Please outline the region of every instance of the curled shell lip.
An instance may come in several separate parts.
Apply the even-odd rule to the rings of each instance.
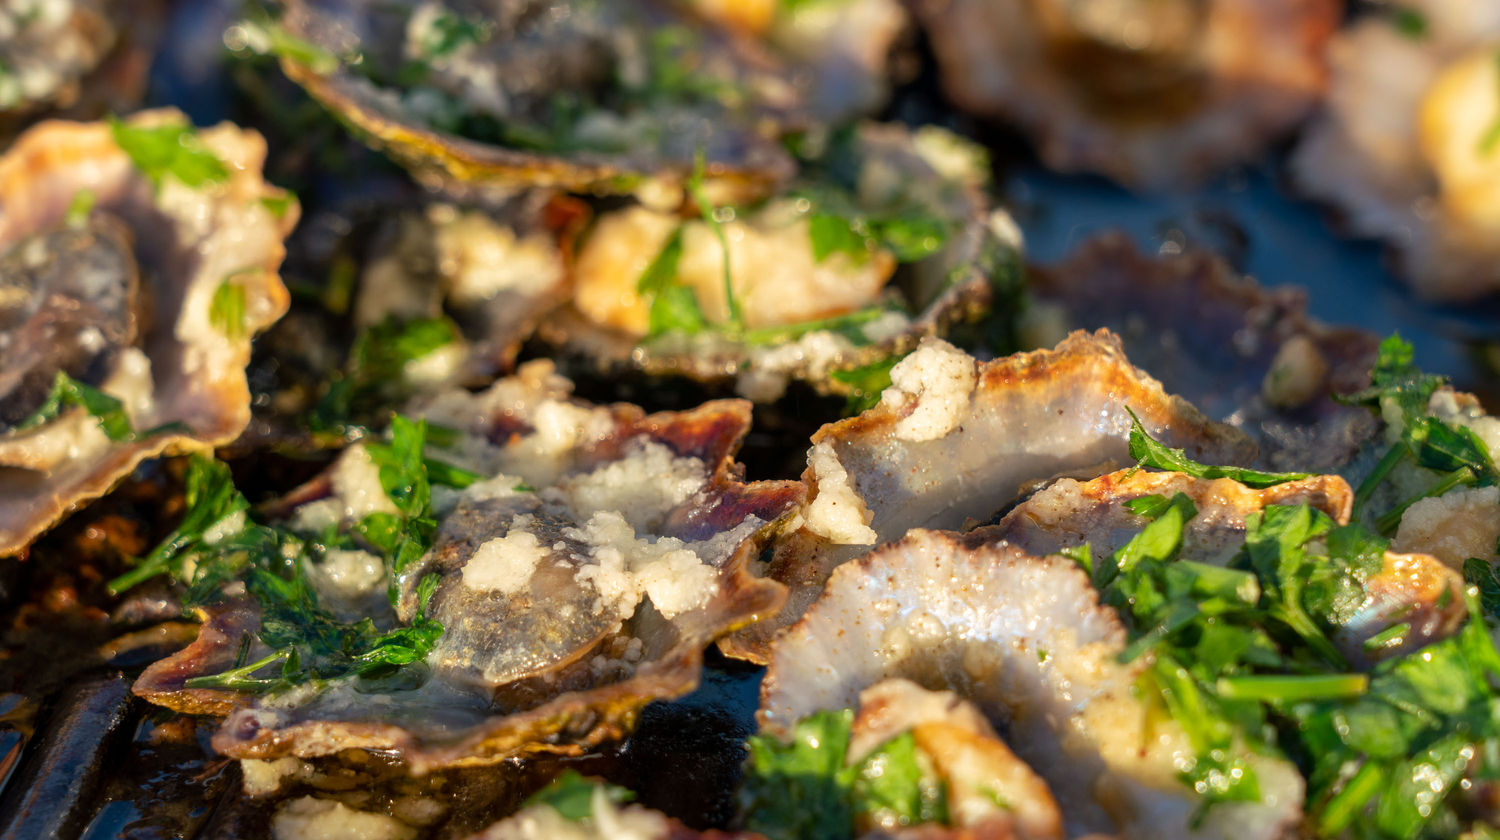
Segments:
[[[313,757],[353,749],[390,751],[418,775],[442,767],[491,764],[515,757],[543,754],[577,755],[630,731],[640,709],[653,700],[675,698],[697,687],[704,649],[718,637],[778,610],[786,594],[781,584],[752,575],[749,567],[779,521],[794,510],[804,490],[797,482],[741,482],[733,456],[748,429],[751,414],[748,402],[730,400],[707,403],[695,410],[652,414],[622,403],[597,412],[608,427],[557,456],[567,465],[558,481],[628,458],[634,442],[650,441],[702,463],[704,485],[664,514],[653,534],[697,543],[731,531],[732,540],[714,560],[716,588],[704,603],[669,618],[645,600],[600,644],[590,633],[581,643],[587,658],[605,653],[605,668],[579,667],[576,652],[562,649],[549,665],[517,674],[509,682],[477,693],[466,679],[449,680],[440,666],[421,689],[370,695],[339,685],[320,695],[254,699],[232,693],[186,689],[187,678],[220,672],[233,661],[243,637],[259,625],[255,605],[236,601],[215,609],[195,645],[150,667],[136,684],[136,693],[169,708],[229,715],[212,742],[218,751],[237,758]],[[546,363],[532,363],[484,394],[453,393],[448,410],[464,415],[468,434],[505,446],[532,433],[537,406],[566,399],[567,386]],[[402,577],[403,597],[397,613],[409,616],[414,608],[411,586],[427,571],[451,577],[463,574],[443,566],[441,545]],[[299,504],[314,502],[332,490],[324,475],[293,496]],[[609,645],[638,639],[640,657],[633,666]],[[505,627],[463,631],[470,642],[504,635]],[[277,507],[277,513],[295,514],[296,504]]]
[[[373,145],[388,153],[430,187],[482,185],[509,191],[537,187],[598,194],[630,192],[644,179],[658,179],[681,188],[694,169],[693,157],[657,159],[653,154],[589,152],[533,152],[475,140],[437,129],[383,95],[385,89],[341,65],[326,73],[288,56],[281,57],[282,70],[320,102],[358,130]],[[793,160],[775,140],[748,123],[739,130],[727,154],[710,155],[704,166],[703,178],[724,194],[743,201],[762,195],[794,174]],[[350,34],[328,23],[313,0],[289,0],[282,22],[293,35],[327,46],[347,47]],[[723,48],[750,68],[765,60],[742,39],[729,38]],[[800,118],[772,107],[761,118],[793,125]],[[735,130],[725,125],[722,135]]]
[[[930,689],[949,689],[975,704],[1021,758],[1046,781],[1061,808],[1068,837],[1099,830],[1133,838],[1208,836],[1281,838],[1301,820],[1302,778],[1284,761],[1256,758],[1265,802],[1219,805],[1203,835],[1192,825],[1197,796],[1177,781],[1177,753],[1186,748],[1185,738],[1170,721],[1147,724],[1144,702],[1133,687],[1148,662],[1118,663],[1127,634],[1115,611],[1100,604],[1086,573],[1066,557],[1033,555],[1010,544],[987,542],[979,537],[919,529],[835,571],[823,596],[773,646],[757,716],[762,731],[787,737],[795,722],[818,710],[848,708],[866,687],[899,676]]]
[[[1061,309],[1072,326],[1092,329],[1103,327],[1116,331],[1132,359],[1211,417],[1231,422],[1257,439],[1260,463],[1273,470],[1335,471],[1343,467],[1375,430],[1375,421],[1366,409],[1337,402],[1336,396],[1367,387],[1379,340],[1366,330],[1328,326],[1307,315],[1305,292],[1289,287],[1266,288],[1234,271],[1223,259],[1201,250],[1154,258],[1143,254],[1126,234],[1111,231],[1088,239],[1060,263],[1031,270],[1027,278],[1037,298]],[[1111,302],[1127,298],[1135,302],[1127,311]]]
[[[916,13],[934,43],[944,90],[964,110],[1012,121],[1032,136],[1043,161],[1058,170],[1098,172],[1135,189],[1158,190],[1190,185],[1231,164],[1253,158],[1275,137],[1292,129],[1317,102],[1327,81],[1322,48],[1339,24],[1342,13],[1336,0],[1214,0],[1200,17],[1202,29],[1193,36],[1194,47],[1177,56],[1147,50],[1111,49],[1069,24],[1067,33],[1048,32],[1045,9],[1054,4],[1014,0],[996,3],[985,0],[925,0],[916,4]],[[1095,89],[1144,76],[1159,83],[1138,91]],[[1101,60],[1125,62],[1130,72],[1100,71]]]
[[[289,295],[277,272],[284,255],[283,241],[297,220],[295,201],[278,217],[262,201],[288,198],[286,193],[263,180],[265,144],[259,134],[226,123],[200,131],[199,138],[228,168],[226,181],[194,191],[173,182],[162,191],[175,197],[163,204],[153,184],[115,143],[108,124],[48,121],[28,130],[0,159],[0,246],[60,226],[74,197],[85,189],[95,194],[95,208],[121,221],[131,232],[153,310],[148,315],[153,326],[137,348],[149,366],[147,399],[132,408],[132,424],[141,431],[181,422],[187,431],[167,431],[138,440],[106,441],[91,419],[76,411],[40,427],[0,438],[0,462],[6,478],[0,485],[0,557],[18,552],[73,508],[104,493],[135,466],[150,457],[220,445],[233,440],[250,421],[249,392],[244,370],[250,355],[250,338],[280,317],[289,306]],[[230,274],[245,293],[244,321],[237,335],[227,336],[212,326],[209,311],[214,294]],[[134,127],[187,121],[181,113],[168,109],[137,114],[128,121]],[[76,454],[62,462],[52,457],[59,445]],[[49,459],[50,468],[30,469],[39,457]]]
[[[1096,333],[1075,332],[1053,350],[1033,351],[980,364],[968,406],[949,433],[932,441],[901,441],[896,428],[916,406],[884,402],[858,416],[823,426],[812,438],[813,447],[829,446],[848,474],[848,482],[870,514],[876,544],[901,538],[911,528],[962,528],[972,521],[985,522],[1009,505],[1029,483],[1068,474],[1093,476],[1128,464],[1129,405],[1154,437],[1188,450],[1192,457],[1216,463],[1241,463],[1253,457],[1254,445],[1236,429],[1210,421],[1184,400],[1167,394],[1158,382],[1130,364],[1117,337],[1103,329]],[[805,527],[779,540],[767,574],[791,587],[787,608],[775,619],[753,626],[720,644],[728,655],[763,663],[774,631],[793,622],[815,598],[835,567],[868,551],[867,545],[838,545]],[[818,473],[811,466],[803,475],[811,504],[821,491]]]

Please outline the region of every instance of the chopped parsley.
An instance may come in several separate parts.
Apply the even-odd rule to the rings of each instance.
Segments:
[[[1428,413],[1429,400],[1447,380],[1438,376],[1426,374],[1415,365],[1413,347],[1394,334],[1381,343],[1368,388],[1343,398],[1348,402],[1369,407],[1373,412],[1400,426],[1400,439],[1391,446],[1356,490],[1356,511],[1363,515],[1377,488],[1404,464],[1412,464],[1436,475],[1432,483],[1421,492],[1400,501],[1394,508],[1372,518],[1380,533],[1394,532],[1405,510],[1423,498],[1438,496],[1458,486],[1484,486],[1500,482],[1500,472],[1484,441],[1466,426],[1448,423]]]
[[[835,187],[824,185],[803,191],[802,197],[810,203],[809,234],[814,257],[819,263],[836,253],[843,253],[858,261],[863,261],[878,248],[890,251],[899,263],[917,262],[941,251],[952,236],[953,224],[924,208],[907,201],[876,212],[861,208],[849,194]]]
[[[490,36],[491,24],[481,19],[473,19],[445,9],[439,11],[417,35],[414,46],[418,54],[429,61],[444,58],[467,46],[485,42]]]
[[[285,191],[280,194],[264,196],[260,199],[260,203],[278,220],[284,219],[291,210],[298,202],[297,196],[289,191]]]
[[[566,819],[575,822],[580,822],[593,816],[594,791],[602,788],[607,799],[617,805],[632,802],[635,798],[634,793],[622,787],[587,778],[572,769],[563,771],[546,786],[523,802],[522,809],[540,806],[550,807]]]
[[[247,332],[246,291],[244,286],[234,278],[241,272],[237,272],[224,280],[215,291],[210,302],[209,319],[211,324],[222,334],[231,339],[243,338]]]
[[[1127,407],[1132,423],[1129,441],[1130,456],[1138,461],[1140,465],[1168,471],[1177,472],[1204,479],[1228,478],[1254,488],[1262,488],[1310,477],[1309,473],[1272,473],[1244,468],[1201,464],[1188,458],[1184,450],[1168,447],[1150,437],[1133,411]]]
[[[1420,10],[1407,6],[1394,6],[1391,10],[1391,22],[1398,32],[1407,37],[1416,40],[1421,40],[1429,34],[1429,23],[1426,17]]]
[[[379,468],[380,484],[398,511],[370,514],[346,532],[335,531],[313,536],[297,533],[282,525],[253,522],[247,500],[236,489],[227,466],[211,458],[195,455],[189,462],[184,494],[187,510],[179,527],[130,571],[108,583],[112,592],[121,592],[164,574],[184,586],[183,603],[196,607],[224,600],[223,586],[239,579],[260,609],[259,642],[273,652],[253,662],[242,662],[219,674],[196,677],[187,682],[189,688],[219,688],[259,693],[281,691],[293,686],[352,677],[367,679],[422,679],[421,671],[400,677],[409,666],[419,666],[443,635],[442,625],[425,614],[439,579],[433,574],[417,582],[417,613],[410,623],[382,629],[369,617],[351,622],[339,620],[321,603],[309,576],[309,565],[333,549],[362,549],[376,553],[386,561],[391,603],[397,600],[396,577],[430,549],[437,525],[431,510],[431,481],[436,480],[472,483],[476,475],[449,465],[431,475],[423,452],[427,435],[426,422],[394,416],[388,442],[366,444],[368,453]]]
[[[832,380],[848,392],[845,409],[847,415],[858,414],[878,404],[884,390],[891,385],[891,370],[901,360],[902,356],[891,356],[857,367],[833,370],[829,375]]]
[[[191,188],[220,183],[228,178],[229,172],[225,164],[202,143],[193,127],[184,121],[170,121],[152,125],[135,125],[110,116],[109,121],[112,137],[117,146],[129,156],[134,166],[158,187],[169,177]]]
[[[67,226],[78,228],[87,225],[88,221],[97,202],[97,194],[87,188],[79,190],[75,193],[65,213],[64,221]]]
[[[40,426],[60,416],[65,409],[73,407],[81,408],[96,419],[100,427],[111,441],[128,441],[136,438],[136,432],[121,400],[71,377],[63,371],[59,371],[47,396],[41,405],[15,428],[25,430]]]
[[[334,376],[311,413],[309,424],[314,431],[344,434],[378,420],[408,393],[405,372],[407,364],[461,339],[456,323],[440,316],[403,322],[393,317],[360,332],[354,341],[342,371]]]
[[[771,837],[793,837],[811,840],[835,840],[854,837],[856,819],[863,816],[880,824],[888,822],[905,825],[948,822],[946,790],[924,767],[911,732],[900,734],[852,764],[845,765],[854,714],[848,710],[822,710],[796,723],[790,744],[768,735],[752,736],[747,742],[748,756],[739,798],[747,829]]]

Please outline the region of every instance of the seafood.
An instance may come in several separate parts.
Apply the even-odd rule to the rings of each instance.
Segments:
[[[835,571],[824,596],[774,645],[757,715],[763,732],[788,735],[792,724],[816,710],[852,707],[863,689],[896,676],[929,688],[949,689],[973,704],[1000,731],[1009,747],[1045,781],[1061,810],[1067,835],[1118,831],[1123,837],[1280,837],[1295,826],[1301,815],[1302,779],[1285,761],[1258,756],[1253,760],[1262,785],[1260,801],[1217,805],[1194,827],[1195,793],[1178,780],[1178,762],[1190,748],[1171,720],[1155,721],[1148,737],[1144,702],[1133,686],[1148,663],[1118,664],[1127,636],[1114,611],[1101,605],[1086,573],[1063,557],[1037,557],[1011,546],[919,529],[903,538]]]
[[[796,482],[740,483],[731,456],[749,425],[749,404],[732,400],[708,403],[692,411],[647,415],[631,405],[592,406],[567,399],[569,385],[545,362],[532,362],[480,394],[454,390],[431,398],[417,414],[462,433],[461,439],[429,456],[481,469],[468,488],[435,493],[436,532],[431,550],[394,576],[395,610],[381,605],[389,576],[377,557],[358,549],[327,550],[313,583],[334,615],[376,615],[383,626],[413,626],[435,619],[443,629],[414,684],[374,688],[355,677],[321,687],[302,686],[251,702],[238,692],[188,685],[190,677],[216,674],[233,664],[242,639],[260,620],[254,602],[233,599],[218,608],[194,646],[147,669],[135,691],[171,708],[229,714],[213,743],[222,753],[241,758],[313,757],[353,749],[393,751],[416,773],[542,753],[578,754],[629,729],[638,710],[650,700],[678,696],[696,686],[703,648],[719,636],[779,607],[782,587],[750,575],[747,567],[762,541],[801,498]],[[332,471],[278,505],[292,529],[318,535],[394,511],[364,444],[348,449]]]
[[[1011,286],[1021,241],[1004,211],[989,214],[981,189],[988,175],[983,153],[953,135],[931,127],[912,132],[893,125],[862,124],[846,145],[807,165],[810,171],[770,200],[752,207],[697,207],[687,219],[675,210],[636,205],[602,214],[580,243],[573,267],[574,301],[542,325],[541,337],[601,368],[637,367],[653,374],[683,374],[699,380],[735,379],[739,393],[762,403],[778,399],[791,379],[803,379],[824,392],[841,388],[836,373],[903,354],[922,336],[940,334],[954,323],[974,319]]]
[[[144,92],[151,51],[155,46],[164,11],[159,0],[145,0],[125,6],[103,0],[16,0],[0,8],[0,137],[8,142],[32,119],[43,114],[78,119],[94,119],[110,112],[123,112],[137,107]]]
[[[484,184],[501,191],[535,186],[601,193],[630,192],[647,184],[681,187],[699,154],[705,159],[705,175],[725,197],[757,195],[791,175],[791,160],[759,122],[787,122],[796,108],[797,93],[777,71],[776,60],[750,41],[681,15],[668,4],[583,4],[566,14],[546,13],[534,2],[466,2],[334,3],[323,0],[290,0],[278,25],[285,30],[263,37],[266,49],[279,51],[286,74],[428,184]]]
[[[1207,3],[1177,2],[1030,0],[923,0],[915,10],[933,42],[947,95],[964,110],[1013,122],[1032,138],[1042,159],[1055,170],[1097,172],[1136,189],[1162,189],[1192,184],[1228,166],[1258,156],[1270,141],[1292,129],[1316,105],[1328,78],[1322,49],[1341,19],[1338,0],[1216,0]]]
[[[285,237],[298,217],[296,201],[263,180],[260,171],[267,150],[258,134],[224,124],[193,135],[176,111],[152,111],[118,124],[45,122],[24,134],[0,161],[0,242],[7,268],[3,316],[3,419],[0,459],[6,478],[0,490],[0,555],[15,554],[74,507],[104,493],[145,458],[224,444],[236,437],[249,421],[249,393],[244,373],[252,336],[274,322],[288,307],[288,294],[277,275]],[[162,137],[181,148],[195,150],[189,184],[170,172],[144,171],[121,143],[161,142]],[[103,394],[115,406],[115,417],[101,422],[99,403],[86,410],[49,401],[60,377]]]
[[[1335,37],[1328,48],[1333,72],[1326,112],[1313,123],[1290,161],[1294,177],[1304,192],[1335,207],[1350,234],[1383,239],[1394,248],[1407,281],[1420,296],[1439,301],[1471,300],[1500,290],[1500,272],[1495,271],[1495,236],[1500,201],[1495,192],[1497,166],[1491,127],[1500,117],[1500,91],[1494,78],[1495,44],[1500,37],[1500,16],[1491,5],[1453,0],[1424,0],[1360,19]]]
[[[1101,555],[1111,555],[1140,530],[1146,519],[1128,510],[1128,502],[1152,495],[1171,497],[1181,492],[1193,501],[1199,513],[1185,526],[1180,559],[1222,566],[1229,565],[1245,541],[1246,517],[1273,505],[1309,505],[1330,517],[1338,525],[1348,525],[1354,496],[1346,482],[1337,476],[1313,476],[1256,490],[1229,479],[1203,480],[1179,474],[1129,470],[1082,482],[1064,478],[1032,495],[994,526],[974,530],[969,537],[1010,544],[1035,554],[1051,554],[1086,544]],[[1364,598],[1348,610],[1346,623],[1337,629],[1334,640],[1347,662],[1366,668],[1381,660],[1399,656],[1452,635],[1467,617],[1463,597],[1464,579],[1433,557],[1419,552],[1430,547],[1430,541],[1407,538],[1405,546],[1385,553],[1379,570],[1363,581]],[[1371,644],[1398,622],[1408,627],[1395,643]]]
[[[892,0],[838,0],[826,3],[790,5],[769,0],[688,0],[696,12],[717,23],[763,40],[790,62],[794,81],[802,90],[807,109],[819,120],[834,123],[877,110],[888,96],[887,66],[894,43],[909,23],[903,7]]]
[[[813,437],[804,479],[810,490],[797,531],[779,540],[767,574],[792,588],[788,604],[780,616],[747,629],[721,644],[729,654],[763,662],[765,645],[775,630],[793,622],[816,597],[835,567],[915,528],[958,528],[992,519],[1035,482],[1063,475],[1093,476],[1116,469],[1128,462],[1129,405],[1153,433],[1212,461],[1235,464],[1251,458],[1255,446],[1235,429],[1212,422],[1128,363],[1115,336],[1102,332],[1073,334],[1055,348],[981,363],[945,343],[931,340],[897,366],[880,405],[856,417],[824,426]]]
[[[1329,327],[1307,316],[1304,293],[1289,287],[1266,288],[1234,273],[1223,260],[1204,252],[1148,258],[1124,235],[1110,232],[1085,241],[1065,261],[1028,272],[1028,283],[1045,321],[1056,316],[1068,329],[1107,327],[1120,337],[1131,359],[1210,416],[1245,430],[1259,445],[1259,463],[1276,470],[1337,471],[1348,465],[1377,428],[1370,413],[1336,399],[1366,387],[1378,344],[1374,336],[1356,328]],[[1125,298],[1135,302],[1127,309],[1116,305]],[[1043,335],[1043,345],[1056,340]]]

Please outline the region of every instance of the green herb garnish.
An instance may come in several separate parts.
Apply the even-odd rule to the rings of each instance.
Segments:
[[[790,744],[768,735],[751,736],[747,743],[749,754],[739,797],[747,829],[772,837],[792,837],[819,840],[854,837],[855,818],[865,814],[877,820],[892,816],[897,824],[947,823],[946,791],[922,767],[914,740],[909,732],[892,739],[847,767],[845,761],[851,737],[852,710],[822,710],[797,723]]]
[[[586,778],[573,769],[563,771],[545,787],[529,798],[522,805],[522,809],[540,806],[549,806],[569,821],[580,822],[593,816],[593,802],[595,790],[602,789],[607,799],[617,805],[633,801],[635,797],[634,793],[622,787]]]
[[[342,371],[331,380],[327,389],[311,413],[308,424],[316,431],[343,432],[381,415],[405,396],[408,389],[405,378],[406,365],[460,339],[459,328],[445,316],[404,322],[390,318],[361,332],[356,338]]]
[[[255,523],[248,518],[249,503],[235,488],[227,465],[196,455],[189,463],[185,492],[187,514],[170,536],[130,571],[109,583],[111,591],[119,593],[159,575],[168,575],[186,587],[184,602],[193,607],[223,600],[223,585],[239,579],[260,608],[259,642],[273,651],[255,662],[241,663],[219,674],[192,678],[187,687],[276,693],[296,685],[348,678],[385,679],[408,673],[421,680],[425,674],[402,670],[420,664],[438,643],[444,628],[425,613],[440,579],[428,574],[417,583],[416,614],[410,623],[381,630],[370,617],[354,622],[339,621],[320,603],[307,567],[329,549],[361,547],[378,551],[387,564],[391,582],[388,594],[393,605],[399,596],[394,581],[429,549],[437,526],[432,514],[428,459],[423,454],[427,425],[398,415],[393,418],[389,442],[366,444],[370,457],[378,466],[381,485],[398,511],[368,515],[346,534],[335,530],[312,539],[281,526]],[[473,483],[477,475],[445,464],[439,469],[444,480]]]
[[[16,429],[25,430],[40,426],[60,416],[65,409],[72,407],[81,408],[96,419],[107,437],[113,441],[125,441],[134,439],[136,434],[129,416],[125,410],[122,401],[94,387],[72,378],[64,372],[58,371],[46,399],[34,412],[17,425]]]
[[[134,125],[110,116],[109,123],[114,141],[131,159],[135,167],[159,188],[166,178],[170,177],[191,188],[220,183],[228,178],[229,172],[224,163],[205,147],[192,126],[183,121],[171,121],[153,125]]]
[[[1309,473],[1271,473],[1246,468],[1208,465],[1196,462],[1186,456],[1185,450],[1168,447],[1150,437],[1133,411],[1127,407],[1132,423],[1129,444],[1130,455],[1143,466],[1169,471],[1183,473],[1197,478],[1210,479],[1228,478],[1254,488],[1261,488],[1310,477]]]
[[[75,193],[65,213],[64,221],[67,226],[78,228],[86,225],[97,202],[97,194],[87,188],[79,190]]]
[[[247,332],[246,290],[244,286],[235,280],[233,275],[224,280],[215,291],[210,304],[209,318],[212,325],[222,334],[231,339],[243,338]]]

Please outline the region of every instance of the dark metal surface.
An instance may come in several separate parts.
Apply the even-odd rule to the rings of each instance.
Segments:
[[[62,693],[50,710],[48,723],[13,777],[9,779],[0,802],[0,840],[31,840],[35,838],[75,836],[95,808],[95,793],[104,780],[103,775],[116,769],[105,765],[108,756],[131,716],[130,680],[121,673],[76,682]]]

